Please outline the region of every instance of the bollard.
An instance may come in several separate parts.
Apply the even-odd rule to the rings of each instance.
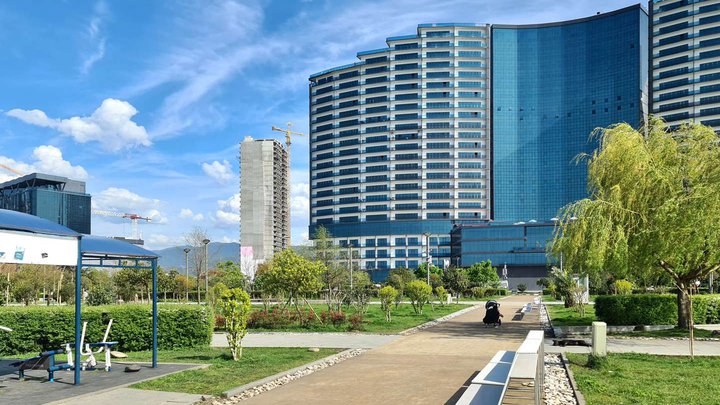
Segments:
[[[606,339],[607,326],[605,322],[592,322],[592,355],[598,357],[605,357],[607,354],[607,337]]]

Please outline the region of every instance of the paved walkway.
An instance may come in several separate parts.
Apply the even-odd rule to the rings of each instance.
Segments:
[[[685,356],[689,355],[689,340],[642,339],[618,339],[608,338],[608,352],[613,353],[641,353],[661,355],[678,355]],[[720,342],[714,341],[695,341],[694,346],[695,354],[699,356],[720,356]],[[552,339],[546,339],[545,349],[546,353],[559,353],[563,352],[580,353],[590,353],[590,347],[574,346],[568,346],[564,347],[552,346]]]
[[[73,398],[63,401],[50,403],[50,405],[77,405],[81,403],[87,403],[107,405],[126,405],[131,404],[135,405],[139,404],[156,405],[190,405],[202,400],[202,395],[168,392],[150,391],[127,388],[122,388],[82,398]],[[3,399],[0,399],[1,404]]]
[[[537,312],[523,316],[514,313],[532,297],[511,297],[501,301],[501,312],[505,315],[503,327],[499,328],[486,328],[481,321],[484,315],[484,309],[474,310],[436,326],[409,336],[400,337],[385,345],[375,348],[364,354],[248,400],[249,405],[256,404],[310,403],[317,404],[341,404],[345,405],[374,403],[407,404],[441,404],[462,394],[463,386],[477,371],[481,370],[498,350],[515,350],[526,336],[528,330],[540,328]]]
[[[269,333],[248,333],[243,340],[243,347],[307,347],[330,348],[344,348],[348,349],[361,348],[374,348],[391,342],[399,338],[399,335],[364,334],[360,333],[306,333],[273,332]],[[222,333],[214,333],[211,344],[214,347],[228,347],[226,336]]]

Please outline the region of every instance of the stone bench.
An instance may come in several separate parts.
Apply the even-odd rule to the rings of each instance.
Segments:
[[[531,331],[517,351],[499,351],[491,360],[473,379],[456,404],[463,405],[541,404],[542,400],[542,388],[544,376],[544,356],[543,343],[544,335],[543,331]]]

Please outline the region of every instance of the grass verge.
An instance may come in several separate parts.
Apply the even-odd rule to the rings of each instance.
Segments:
[[[574,308],[566,308],[562,305],[545,305],[553,326],[590,326],[594,320],[596,321],[595,309],[593,305],[585,305],[585,315],[581,316]]]
[[[369,305],[367,314],[365,315],[362,332],[373,333],[394,334],[469,307],[469,305],[459,304],[452,304],[441,306],[435,303],[434,308],[429,305],[424,305],[423,314],[415,314],[410,304],[402,304],[397,308],[393,307],[391,322],[386,322],[384,313],[379,305]],[[275,328],[253,328],[248,330],[255,332],[343,332],[348,330],[347,323],[337,327],[330,324],[314,324],[308,326],[292,325]],[[313,308],[318,314],[328,308],[325,304],[313,304]],[[348,308],[342,307],[348,317],[356,312],[353,307]]]
[[[596,370],[586,367],[588,355],[567,353],[572,370],[579,388],[589,405],[602,404],[650,404],[654,405],[667,404],[707,404],[716,403],[720,397],[720,384],[717,384],[717,371],[720,367],[720,358],[696,358],[693,362],[687,357],[658,356],[641,354],[609,354],[606,364]]]
[[[339,349],[322,349],[318,352],[310,352],[304,348],[245,348],[241,359],[237,362],[233,361],[229,349],[225,348],[199,348],[194,349],[171,351],[161,351],[158,355],[160,362],[194,363],[211,364],[207,369],[189,370],[133,385],[130,387],[149,390],[219,395],[228,390],[302,365],[323,358],[339,352]],[[151,351],[127,353],[130,361],[150,361]]]

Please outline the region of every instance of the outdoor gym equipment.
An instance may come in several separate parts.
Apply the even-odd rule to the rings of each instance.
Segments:
[[[119,343],[115,341],[109,342],[107,340],[114,320],[110,319],[108,324],[102,341],[94,343],[85,343],[85,339],[87,322],[83,323],[80,345],[81,350],[80,352],[82,356],[87,356],[86,361],[80,361],[82,370],[93,369],[97,368],[97,361],[94,355],[105,354],[105,371],[111,371],[111,347]],[[71,348],[74,344],[66,342],[65,349],[68,355],[68,364],[74,367],[73,354]],[[93,348],[98,348],[94,352]]]
[[[24,370],[46,370],[48,373],[48,382],[54,382],[54,371],[70,369],[74,366],[68,363],[58,364],[55,361],[55,355],[64,353],[65,349],[59,349],[57,350],[53,350],[42,352],[39,356],[12,363],[11,366],[18,367],[19,380],[23,380],[25,377]]]

